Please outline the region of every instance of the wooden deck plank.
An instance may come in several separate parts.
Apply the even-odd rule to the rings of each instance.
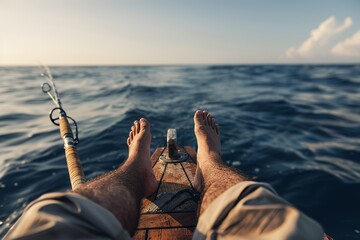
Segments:
[[[148,234],[148,238],[149,240],[158,239],[182,239],[180,240],[187,239],[192,239],[192,234],[194,230],[194,228],[178,228],[174,229],[159,229],[149,230]]]
[[[167,164],[162,161],[158,161],[153,168],[153,170],[156,180],[160,183],[162,177],[165,170],[166,165]]]
[[[145,240],[146,238],[146,234],[147,230],[137,230],[132,239],[137,240]]]
[[[166,193],[178,191],[184,189],[191,187],[190,183],[186,176],[184,171],[180,163],[168,163],[166,167],[166,170],[161,182],[157,197],[157,198],[163,194]]]
[[[151,158],[151,166],[154,167],[154,166],[158,160],[160,156],[163,152],[166,149],[163,147],[158,147],[160,148],[156,148],[156,149],[152,155]]]
[[[140,216],[138,228],[140,230],[151,229],[164,228],[187,227],[195,227],[197,222],[197,214],[194,210],[194,212],[180,212],[168,213],[146,214],[141,214]]]
[[[162,154],[166,154],[166,148],[157,148],[154,152],[151,158],[151,162],[155,176],[155,177],[159,184],[157,193],[150,197],[142,200],[142,213],[140,216],[138,229],[133,238],[134,239],[191,239],[195,227],[197,222],[197,203],[193,201],[188,201],[181,205],[180,207],[170,211],[170,212],[165,209],[173,209],[171,208],[161,207],[160,202],[164,202],[164,197],[168,197],[172,195],[168,195],[161,197],[161,195],[173,192],[173,195],[180,190],[186,189],[192,187],[196,170],[196,152],[190,147],[179,148],[184,150],[191,156],[186,162],[178,163],[166,163],[158,159]],[[151,206],[157,206],[158,210],[152,210]],[[179,201],[183,195],[175,198]],[[158,198],[162,199],[155,200]]]
[[[184,146],[183,149],[189,154],[191,158],[194,162],[194,163],[198,162],[196,160],[196,153],[192,147],[190,146]]]
[[[182,162],[181,164],[191,184],[192,189],[194,185],[194,181],[196,170],[196,164],[195,164],[191,162]]]

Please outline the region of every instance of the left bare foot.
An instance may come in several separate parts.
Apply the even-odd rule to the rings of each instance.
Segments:
[[[129,149],[129,155],[128,159],[125,164],[134,164],[139,174],[139,180],[143,178],[144,184],[144,190],[145,196],[148,196],[155,192],[158,184],[155,178],[152,168],[150,160],[150,149],[151,139],[150,126],[149,122],[145,119],[141,117],[140,121],[135,121],[132,127],[128,137],[127,142]]]

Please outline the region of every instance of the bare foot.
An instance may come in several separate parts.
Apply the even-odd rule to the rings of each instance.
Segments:
[[[139,180],[143,176],[144,186],[144,192],[145,196],[149,196],[156,191],[158,185],[154,175],[150,161],[150,149],[151,139],[150,126],[149,122],[145,119],[141,117],[140,121],[135,121],[133,126],[131,128],[127,142],[129,149],[129,155],[128,159],[125,164],[130,164],[136,167],[139,174]]]
[[[220,153],[221,149],[220,138],[220,132],[218,126],[210,114],[205,111],[199,110],[195,112],[194,119],[194,131],[196,136],[198,148],[197,153],[197,159],[198,163],[196,172],[195,177],[195,189],[200,192],[202,191],[203,179],[203,171],[206,171],[216,164],[222,164]]]

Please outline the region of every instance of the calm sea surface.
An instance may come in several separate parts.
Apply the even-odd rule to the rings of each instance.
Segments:
[[[142,117],[148,118],[152,126],[152,150],[166,143],[166,131],[169,127],[178,129],[179,144],[196,147],[192,118],[195,109],[205,109],[214,115],[221,128],[223,158],[231,165],[246,172],[252,178],[270,183],[284,198],[321,223],[329,234],[338,239],[360,239],[360,65],[258,66],[165,66],[141,67],[51,67],[65,110],[78,121],[80,142],[78,148],[87,178],[92,178],[115,168],[127,157],[126,139],[133,121]],[[54,106],[48,96],[42,93],[40,86],[43,80],[39,75],[40,68],[1,67],[0,72],[0,237],[4,235],[20,215],[27,204],[44,193],[70,189],[62,144],[57,127],[50,122],[47,114]]]

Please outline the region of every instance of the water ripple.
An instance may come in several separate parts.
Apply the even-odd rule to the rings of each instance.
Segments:
[[[127,155],[126,137],[134,120],[145,116],[151,123],[153,136],[151,150],[164,145],[167,128],[178,128],[178,143],[195,147],[196,141],[193,132],[192,114],[196,109],[205,108],[213,114],[221,127],[223,159],[244,172],[251,178],[271,183],[280,194],[311,217],[317,219],[332,236],[339,239],[359,236],[352,229],[358,229],[358,204],[360,200],[360,100],[359,96],[360,82],[360,65],[301,65],[281,66],[277,65],[237,66],[220,66],[94,67],[56,67],[52,68],[67,113],[78,121],[81,142],[78,148],[87,177],[91,178],[115,168],[125,160]],[[0,74],[3,78],[0,84],[0,142],[1,152],[0,165],[0,237],[4,234],[20,215],[27,203],[46,192],[67,190],[70,185],[58,129],[49,122],[47,114],[53,106],[47,96],[42,94],[39,87],[43,80],[39,76],[39,68],[17,68],[1,67]],[[330,211],[334,217],[328,217]]]

